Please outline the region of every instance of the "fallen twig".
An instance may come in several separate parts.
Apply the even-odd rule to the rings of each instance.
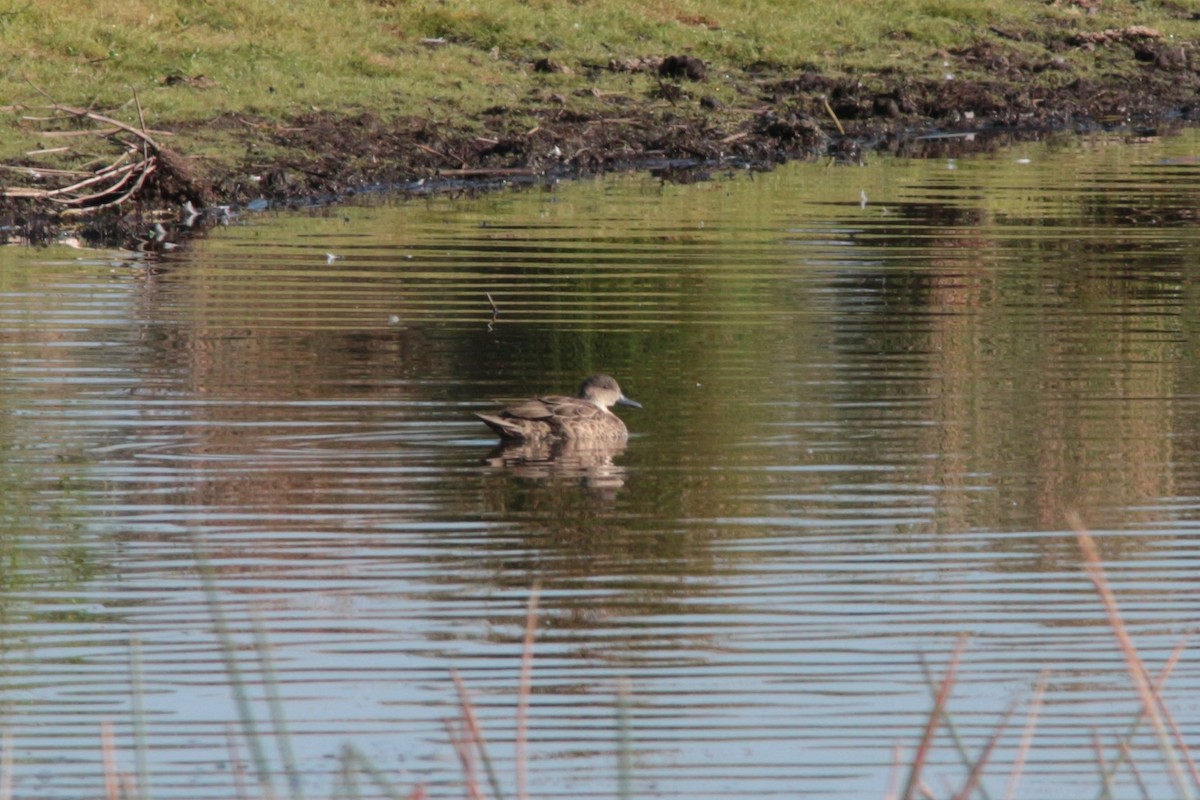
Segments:
[[[492,315],[488,325],[489,331],[493,329],[497,321],[500,312],[498,307],[490,293],[484,292],[492,308]]]
[[[160,176],[189,200],[198,199],[203,193],[179,158],[161,147],[155,136],[168,132],[151,131],[146,125],[145,112],[136,89],[130,87],[138,115],[138,126],[133,126],[94,111],[61,103],[31,81],[31,86],[49,102],[48,109],[53,113],[43,121],[61,120],[65,116],[87,120],[100,126],[88,130],[42,131],[46,137],[100,136],[120,148],[119,154],[110,160],[85,157],[85,166],[97,165],[95,169],[45,169],[21,165],[0,165],[0,169],[24,173],[48,184],[61,181],[63,185],[7,187],[0,192],[1,197],[48,202],[68,207],[67,213],[78,214],[120,205],[136,198],[144,189],[152,176]],[[71,148],[59,147],[36,151],[30,155],[58,154],[70,158]]]
[[[107,202],[88,206],[87,210],[96,210],[119,205],[132,197],[141,189],[147,178],[157,169],[153,164],[149,167],[142,170],[133,186],[123,194],[115,199]],[[104,196],[112,192],[108,192],[101,194],[96,194],[79,202],[86,202]]]
[[[45,191],[43,196],[49,199],[55,199],[63,195],[68,195],[78,190],[97,183],[111,177],[122,176],[116,185],[104,190],[101,194],[106,194],[128,182],[132,173],[142,166],[141,162],[116,167],[120,160],[107,168],[98,171],[89,178],[59,189]],[[86,198],[71,198],[60,201],[66,203],[83,202]]]
[[[49,100],[52,108],[73,115],[86,118],[94,121],[109,125],[132,134],[140,138],[156,151],[161,149],[155,140],[144,129],[140,130],[118,120],[87,110],[65,105],[58,102],[50,95],[31,81],[26,81],[37,91]]]
[[[442,177],[480,177],[535,176],[539,174],[537,170],[530,168],[477,168],[471,169],[463,168],[461,169],[438,169],[437,174]]]
[[[822,101],[824,108],[836,126],[840,134],[844,136],[846,131],[829,102],[827,97],[822,96]]]

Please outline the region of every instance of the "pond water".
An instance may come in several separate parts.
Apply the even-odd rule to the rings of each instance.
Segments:
[[[105,751],[164,799],[263,796],[224,654],[232,652],[277,795],[350,796],[341,754],[348,743],[406,794],[421,783],[432,797],[463,797],[464,774],[450,739],[460,712],[451,669],[466,683],[506,797],[516,796],[517,702],[527,603],[540,586],[527,730],[528,791],[534,796],[884,798],[897,760],[910,763],[933,704],[921,657],[938,679],[961,636],[966,642],[949,708],[970,752],[979,754],[1006,708],[1048,671],[1043,705],[1016,797],[1075,798],[1097,792],[1096,737],[1112,752],[1139,704],[1065,515],[1076,509],[1093,531],[1131,634],[1152,674],[1200,619],[1200,358],[1200,133],[1160,139],[1101,136],[1008,146],[971,159],[872,160],[865,166],[802,164],[682,186],[636,175],[466,198],[436,197],[244,218],[164,256],[62,248],[0,250],[0,595],[3,704],[14,797],[67,798],[103,795]],[[618,409],[632,432],[628,445],[590,458],[493,451],[494,437],[472,414],[533,393],[570,392],[591,372],[610,372],[644,409]],[[1200,730],[1200,669],[1186,651],[1164,694],[1186,738]],[[989,797],[1005,797],[1029,703],[1022,704],[983,783]],[[935,795],[950,795],[967,773],[946,736],[939,735],[924,776]],[[1175,792],[1151,736],[1133,743],[1142,777],[1160,797]],[[198,564],[205,557],[232,646],[221,647]],[[280,744],[290,745],[299,775],[289,789]],[[1139,796],[1130,771],[1121,771],[1115,796]],[[362,797],[380,792],[357,770]]]

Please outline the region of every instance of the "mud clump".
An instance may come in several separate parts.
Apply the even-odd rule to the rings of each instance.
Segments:
[[[658,72],[660,76],[674,79],[685,78],[691,81],[704,81],[707,76],[707,69],[703,61],[695,57],[687,55],[672,55],[663,59],[658,68]]]

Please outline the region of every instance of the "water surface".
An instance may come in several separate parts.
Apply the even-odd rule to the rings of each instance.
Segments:
[[[306,795],[334,793],[343,743],[351,743],[406,791],[423,782],[434,797],[462,796],[462,775],[445,723],[459,715],[451,668],[469,686],[504,785],[513,794],[515,711],[526,602],[535,583],[541,591],[529,726],[530,787],[535,796],[615,796],[618,779],[617,686],[628,680],[630,781],[636,797],[883,797],[898,743],[910,759],[931,705],[920,656],[940,675],[960,635],[969,637],[951,707],[970,748],[978,753],[1007,705],[1048,669],[1046,703],[1018,796],[1076,798],[1097,788],[1093,733],[1123,730],[1137,702],[1063,513],[1076,508],[1094,529],[1130,628],[1153,672],[1197,620],[1200,393],[1197,282],[1200,135],[1165,139],[1088,138],[1015,146],[972,159],[799,165],[679,187],[638,175],[469,198],[441,197],[240,219],[182,250],[159,256],[68,249],[0,250],[0,438],[4,705],[17,797],[70,798],[102,794],[101,724],[113,723],[120,770],[135,771],[135,707],[140,703],[154,798],[231,798],[249,753],[197,567],[197,548],[208,555],[279,792],[285,788],[267,688],[277,689]],[[610,372],[645,409],[620,411],[633,433],[626,449],[589,460],[491,452],[495,441],[471,413],[528,394],[569,391],[595,371]],[[1200,727],[1196,662],[1186,654],[1166,692],[1186,736]],[[964,769],[943,737],[928,768],[930,786],[961,785]],[[1023,717],[1000,745],[986,788],[1003,797]],[[1149,739],[1138,740],[1141,769],[1151,786],[1171,790]],[[266,681],[253,642],[256,617],[271,644],[274,678]],[[141,694],[131,695],[131,638],[140,642]],[[1117,796],[1138,796],[1125,772]]]

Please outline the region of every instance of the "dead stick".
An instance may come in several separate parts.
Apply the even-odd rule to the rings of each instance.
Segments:
[[[0,169],[8,170],[21,173],[37,176],[46,176],[69,177],[73,178],[94,175],[94,171],[80,170],[67,170],[48,168],[24,166],[8,164],[0,164]],[[69,148],[63,148],[62,149],[69,150]]]
[[[90,208],[94,210],[101,209],[121,204],[131,197],[141,189],[149,175],[156,171],[156,166],[152,164],[139,175],[135,184],[127,192],[117,199]]]
[[[414,146],[421,150],[444,160],[457,160],[462,164],[466,164],[460,159],[455,159],[451,156],[441,152],[433,148],[418,143],[414,143]]]
[[[136,88],[129,84],[129,87],[134,99],[138,114],[140,128],[144,137],[147,129],[142,106]],[[146,149],[146,140],[143,138],[143,159],[147,159],[149,155]]]
[[[841,135],[845,136],[845,130],[833,109],[829,103],[827,96],[822,96],[822,101],[825,109],[835,124]]]
[[[59,189],[46,191],[46,197],[54,197],[64,195],[85,187],[122,174],[126,176],[112,189],[119,188],[142,163],[124,165],[114,170],[98,172],[89,178]]]
[[[136,128],[109,117],[86,110],[64,105],[57,102],[54,98],[31,81],[26,80],[31,86],[50,100],[52,107],[63,112],[113,126],[130,133],[140,138],[157,152],[161,149],[157,142],[144,131],[140,131]]]
[[[63,212],[64,214],[75,213],[80,213],[102,209],[118,205],[124,202],[128,199],[141,188],[149,174],[155,171],[155,167],[152,165],[142,172],[135,184],[126,192],[121,196],[114,200],[94,206],[90,206],[86,209],[69,209]],[[95,195],[98,197],[104,195]]]
[[[136,168],[143,164],[134,164],[120,171],[121,178],[113,185],[91,195],[79,196],[66,199],[58,199],[64,191],[60,190],[48,193],[49,198],[66,205],[81,205],[93,200],[113,194],[126,184],[136,172]],[[109,176],[102,176],[92,180],[81,182],[72,189],[95,183]]]

